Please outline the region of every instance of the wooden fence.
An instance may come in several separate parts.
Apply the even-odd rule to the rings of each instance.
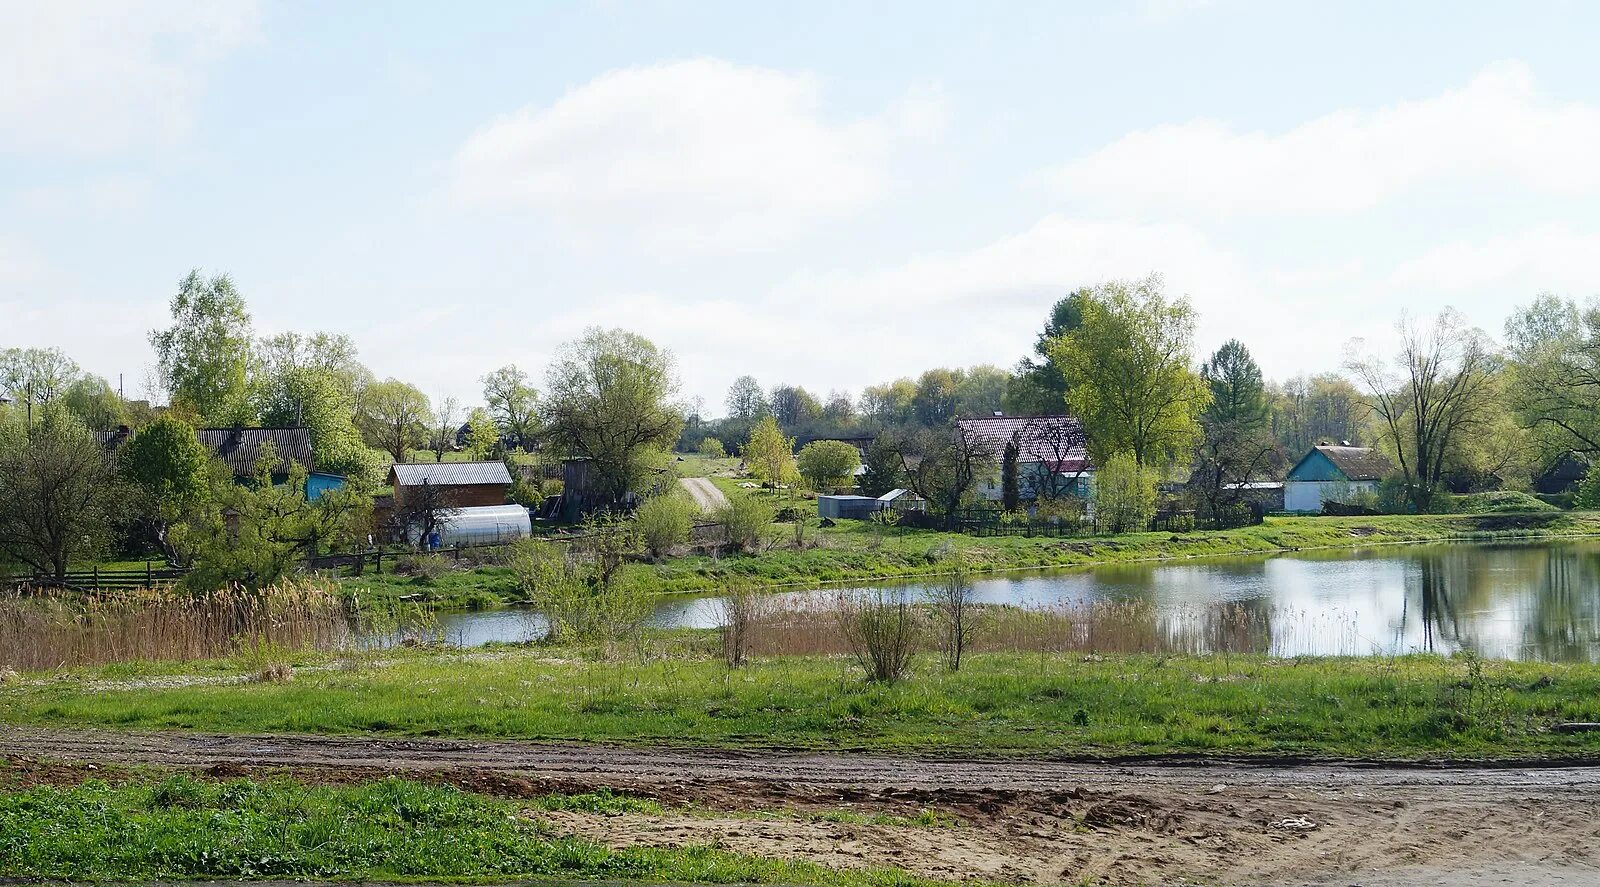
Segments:
[[[0,583],[15,586],[30,585],[40,587],[53,587],[89,591],[125,591],[169,586],[183,578],[187,571],[166,566],[156,567],[153,562],[148,562],[144,568],[112,570],[93,568],[86,570],[69,571],[63,576],[36,573],[31,575],[0,579]]]

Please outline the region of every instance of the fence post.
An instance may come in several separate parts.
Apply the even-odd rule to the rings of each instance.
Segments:
[[[148,589],[153,587],[152,562],[147,558],[146,568],[145,587]]]
[[[375,551],[375,572],[378,576],[382,576],[382,548],[378,547]]]
[[[92,567],[92,583],[93,587],[96,591],[100,590],[100,586],[98,574],[98,563]]]

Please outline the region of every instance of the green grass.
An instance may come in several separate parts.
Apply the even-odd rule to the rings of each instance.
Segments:
[[[837,884],[888,887],[929,883],[893,870],[835,871],[810,864],[760,859],[703,847],[611,850],[594,843],[560,836],[512,803],[447,788],[394,779],[352,786],[317,787],[285,780],[209,782],[178,775],[162,780],[119,784],[93,780],[72,788],[42,787],[0,795],[0,878],[120,881],[167,879],[471,880],[548,879],[623,882]]]
[[[538,648],[484,655],[409,653],[376,670],[302,672],[293,683],[114,688],[66,679],[0,688],[0,722],[233,732],[371,733],[746,747],[780,747],[978,754],[1133,755],[1188,753],[1380,758],[1567,757],[1600,754],[1600,734],[1558,735],[1548,729],[1560,721],[1600,721],[1600,666],[1485,662],[1476,676],[1467,661],[1432,657],[1299,659],[1018,654],[977,654],[960,673],[946,673],[925,655],[912,679],[889,686],[864,683],[846,660],[816,657],[769,658],[735,673],[707,657],[638,662],[589,662]]]
[[[807,587],[830,583],[923,577],[948,572],[950,555],[960,554],[974,573],[1201,557],[1255,555],[1294,550],[1352,548],[1407,543],[1528,540],[1600,534],[1600,512],[1545,512],[1530,513],[1355,517],[1274,517],[1261,525],[1230,530],[1183,533],[1140,533],[1081,539],[981,537],[935,531],[880,528],[864,522],[842,521],[832,528],[811,527],[807,535],[818,544],[803,550],[781,547],[759,554],[722,557],[686,556],[655,563],[634,562],[625,568],[626,577],[651,593],[667,594],[717,590],[736,583],[760,587]],[[523,594],[510,570],[500,566],[454,572],[428,581],[387,575],[343,579],[345,587],[384,597],[412,596],[440,607],[479,607],[520,601]],[[727,478],[716,479],[732,495],[751,495]]]

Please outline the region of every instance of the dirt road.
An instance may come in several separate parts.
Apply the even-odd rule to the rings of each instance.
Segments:
[[[1091,763],[841,754],[652,749],[531,743],[287,736],[234,736],[63,731],[0,727],[0,757],[209,768],[222,775],[290,768],[306,778],[341,781],[398,772],[509,796],[606,787],[659,798],[670,807],[665,816],[539,813],[566,831],[616,846],[712,843],[741,852],[810,859],[833,866],[892,865],[937,878],[978,877],[1026,883],[1354,885],[1400,887],[1442,884],[1600,884],[1600,767],[1392,767],[1322,764],[1273,766],[1231,763]],[[957,819],[960,826],[945,828],[869,823],[869,815],[914,816],[926,808]],[[838,823],[839,810],[860,814]]]
[[[726,495],[709,479],[701,477],[680,478],[680,483],[693,499],[703,514],[710,514],[727,505],[728,501]]]

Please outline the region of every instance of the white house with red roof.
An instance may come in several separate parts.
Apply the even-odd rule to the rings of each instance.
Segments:
[[[1003,498],[1000,465],[1007,444],[1014,439],[1018,445],[1018,478],[1020,495],[1023,500],[1069,496],[1087,498],[1091,489],[1094,470],[1087,452],[1083,425],[1077,418],[1065,415],[1014,417],[998,415],[957,420],[957,432],[983,444],[991,453],[996,467],[991,476],[983,479],[977,489],[977,495],[984,500],[998,501]]]

